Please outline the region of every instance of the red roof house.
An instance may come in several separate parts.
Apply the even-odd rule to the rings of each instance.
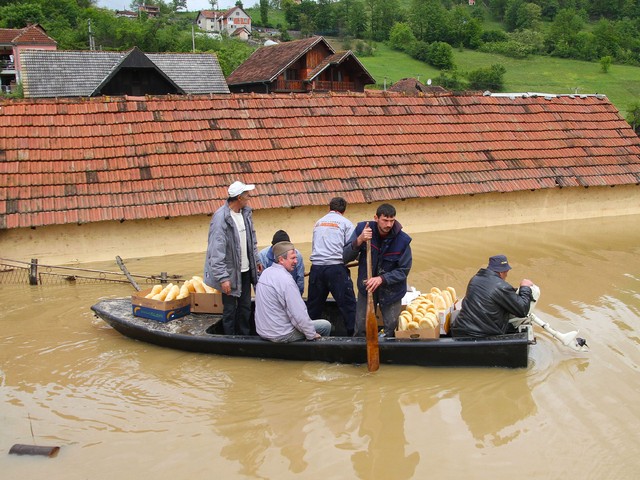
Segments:
[[[48,36],[43,28],[36,24],[20,29],[10,29],[0,28],[0,87],[2,91],[9,92],[12,86],[21,82],[20,73],[20,53],[28,49],[49,50],[56,50],[57,46],[57,42]]]
[[[366,84],[375,84],[375,81],[351,51],[335,52],[329,43],[322,37],[313,37],[305,39],[265,46],[258,49],[226,79],[231,92],[255,92],[259,93],[282,92],[336,91],[352,91],[363,92]]]

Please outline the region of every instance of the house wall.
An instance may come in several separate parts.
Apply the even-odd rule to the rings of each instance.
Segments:
[[[237,9],[230,14],[224,21],[224,29],[231,35],[237,29],[242,27],[246,28],[248,32],[251,32],[251,19],[243,10]]]
[[[397,217],[408,233],[450,230],[477,227],[581,219],[598,217],[640,214],[640,186],[629,186],[553,189],[500,194],[496,193],[438,198],[416,199],[392,202],[398,211]],[[65,225],[27,229],[0,230],[0,248],[2,258],[21,261],[37,258],[42,264],[58,264],[110,260],[117,255],[128,258],[199,252],[206,250],[210,217],[200,216],[142,221],[108,222],[78,225]],[[254,219],[260,247],[268,245],[274,232],[279,229],[286,229],[294,243],[311,242],[311,234],[314,222],[328,211],[326,206],[254,211]],[[345,216],[355,222],[372,218],[379,202],[369,204],[349,205]]]
[[[200,14],[199,14],[197,18],[196,23],[200,29],[210,32],[215,30],[215,24],[213,19],[206,18],[206,17]]]

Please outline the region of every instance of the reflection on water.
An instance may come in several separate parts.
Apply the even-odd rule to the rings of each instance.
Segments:
[[[635,399],[640,389],[640,260],[640,217],[622,218],[466,230],[413,235],[414,264],[409,282],[421,290],[452,285],[462,294],[469,279],[494,253],[506,253],[514,267],[508,279],[515,284],[524,276],[535,281],[544,290],[536,313],[559,331],[578,330],[589,342],[591,353],[578,355],[539,331],[537,345],[531,347],[529,368],[521,370],[481,369],[449,369],[385,366],[372,375],[362,366],[215,357],[165,349],[126,339],[92,316],[88,307],[99,298],[130,295],[129,285],[79,285],[36,287],[3,284],[0,293],[0,447],[7,451],[15,442],[62,446],[56,460],[0,455],[1,478],[99,479],[152,477],[156,479],[195,478],[355,478],[363,479],[460,478],[512,479],[526,472],[535,478],[634,479],[640,464],[636,449],[640,410]],[[125,259],[129,271],[146,275],[165,271],[187,277],[201,272],[203,253],[155,258]],[[89,267],[114,271],[115,263],[102,262]],[[308,259],[311,244],[300,244],[296,245]]]

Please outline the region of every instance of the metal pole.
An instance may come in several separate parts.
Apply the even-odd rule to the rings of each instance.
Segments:
[[[36,259],[31,259],[29,278],[29,284],[32,285],[38,285],[37,268],[38,260]]]

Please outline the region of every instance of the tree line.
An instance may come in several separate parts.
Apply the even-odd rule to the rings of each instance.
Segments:
[[[636,0],[488,0],[469,5],[468,0],[377,0],[303,0],[298,4],[291,0],[272,0],[272,5],[282,9],[289,27],[304,33],[313,32],[328,36],[351,37],[381,42],[390,41],[395,26],[400,23],[408,26],[416,41],[428,43],[445,42],[455,48],[462,47],[521,58],[533,54],[592,61],[609,55],[613,62],[640,66],[640,2]],[[499,21],[504,29],[485,25],[486,20]]]

